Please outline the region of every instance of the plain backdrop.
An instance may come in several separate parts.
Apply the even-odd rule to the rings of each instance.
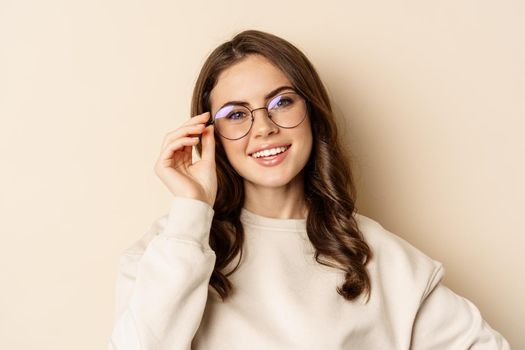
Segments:
[[[347,149],[352,155],[358,190],[358,209],[443,264],[446,270],[445,285],[476,304],[489,324],[507,338],[514,349],[524,349],[525,295],[523,239],[525,122],[525,2],[505,0],[495,1],[444,0],[440,1],[259,1],[74,1],[0,0],[0,349],[104,349],[114,322],[114,287],[118,257],[123,250],[142,235],[152,222],[168,212],[171,195],[152,170],[165,134],[188,119],[191,94],[200,67],[211,50],[243,29],[258,29],[279,35],[296,45],[311,59],[329,91]]]

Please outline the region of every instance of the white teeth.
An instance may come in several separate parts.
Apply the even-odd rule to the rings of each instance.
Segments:
[[[256,158],[263,157],[271,156],[276,154],[284,152],[288,147],[289,146],[284,146],[286,147],[279,147],[266,150],[259,152],[254,153],[253,152],[252,157]]]

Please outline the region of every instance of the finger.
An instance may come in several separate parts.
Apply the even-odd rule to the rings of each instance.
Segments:
[[[199,123],[201,124],[196,124],[183,126],[167,134],[162,144],[161,149],[164,149],[166,146],[168,144],[179,138],[187,136],[197,136],[201,134],[204,129],[204,123]]]
[[[192,163],[192,159],[193,147],[191,146],[185,146],[183,152],[183,160],[184,164],[191,165]],[[195,142],[195,146],[198,142],[198,139],[196,144]]]
[[[194,125],[203,124],[210,118],[208,116],[209,112],[205,112],[203,113],[192,117],[183,123],[182,125],[175,129],[169,132],[165,135],[165,138],[179,131],[181,128]]]
[[[213,162],[215,162],[215,141],[214,128],[214,124],[210,124],[205,130],[202,135],[202,158],[203,160],[207,160]]]
[[[166,161],[170,161],[174,160],[174,153],[182,150],[186,146],[193,146],[199,142],[198,137],[184,137],[176,140],[167,145],[163,150],[160,156],[159,160],[164,162]]]
[[[204,113],[194,116],[187,120],[183,125],[189,125],[206,122],[209,118],[209,112],[204,112]]]

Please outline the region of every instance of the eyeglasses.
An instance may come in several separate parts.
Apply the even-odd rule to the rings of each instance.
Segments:
[[[266,109],[268,116],[273,123],[282,128],[293,128],[298,126],[307,117],[307,104],[305,98],[295,92],[289,91],[280,94],[270,100],[266,107],[262,107],[251,110],[247,107],[243,105],[230,104],[223,107],[207,122],[205,126],[215,124],[215,130],[223,137],[230,140],[237,140],[247,135],[253,126],[254,118],[254,111],[261,109]]]

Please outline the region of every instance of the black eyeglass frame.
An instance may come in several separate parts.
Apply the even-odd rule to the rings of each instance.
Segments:
[[[263,107],[256,108],[251,110],[246,106],[242,106],[250,111],[251,123],[250,127],[246,133],[242,137],[232,139],[224,136],[217,131],[220,136],[225,138],[229,140],[238,140],[248,135],[252,128],[254,123],[254,111],[262,109],[266,109],[268,118],[277,126],[281,128],[288,129],[294,128],[300,125],[306,118],[310,110],[309,106],[309,101],[301,94],[295,91],[290,90],[288,91],[282,92],[275,96],[274,98],[280,95],[291,93],[298,95],[303,101],[305,105],[305,114],[299,123],[294,126],[290,127],[285,127],[278,124],[273,120],[271,116],[267,106]],[[215,124],[215,117],[213,114],[210,119],[206,122],[205,127],[207,127],[210,125]],[[269,101],[273,100],[273,98]]]

